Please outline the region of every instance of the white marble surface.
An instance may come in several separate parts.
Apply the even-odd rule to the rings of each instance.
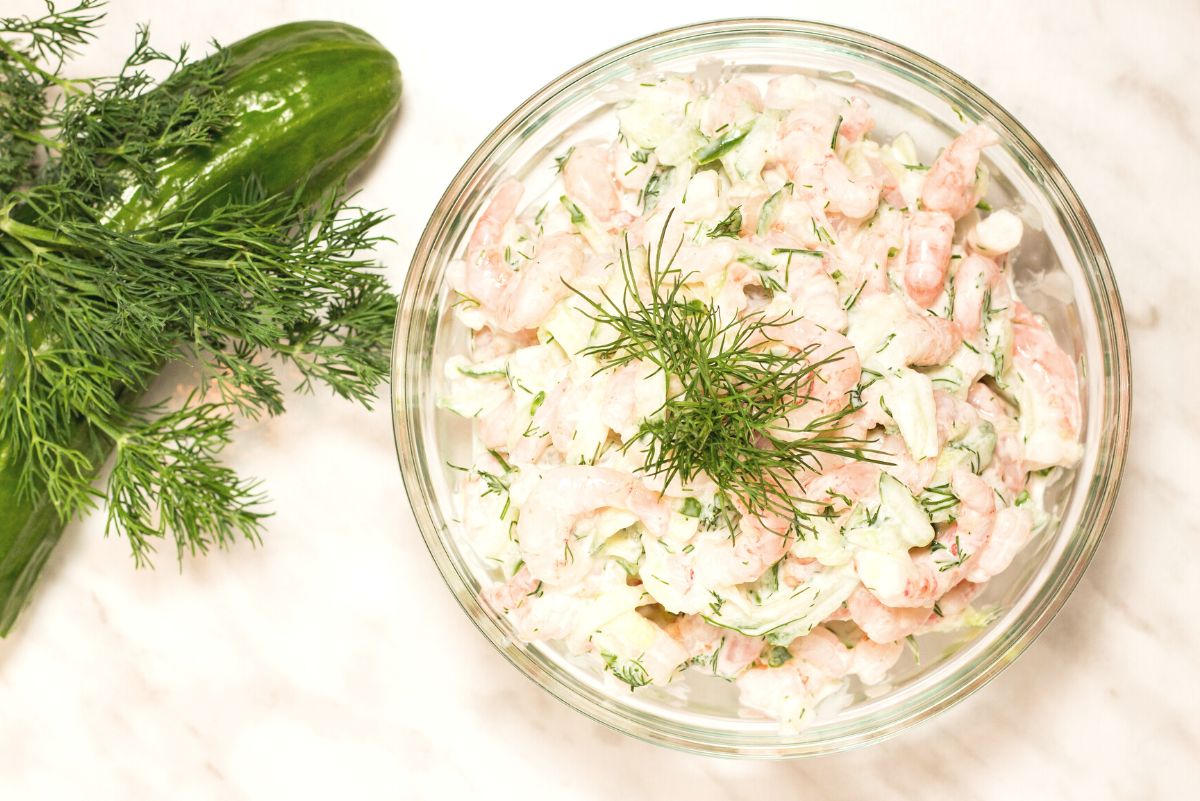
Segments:
[[[554,701],[508,666],[478,635],[445,589],[417,535],[395,464],[387,409],[365,412],[323,397],[294,399],[287,417],[242,431],[232,461],[265,479],[277,509],[264,548],[241,547],[176,567],[165,553],[156,571],[134,571],[123,542],[104,539],[97,519],[71,526],[17,632],[0,645],[0,799],[440,799],[475,793],[487,798],[973,798],[1138,799],[1195,797],[1200,753],[1200,627],[1194,610],[1200,524],[1191,478],[1200,444],[1200,417],[1194,404],[1200,275],[1194,263],[1200,177],[1200,8],[1194,0],[886,4],[608,1],[603,16],[579,17],[588,3],[488,4],[272,0],[114,0],[110,23],[81,66],[111,68],[129,43],[135,21],[151,19],[160,44],[234,38],[283,20],[333,16],[365,26],[398,53],[407,78],[404,116],[366,184],[365,200],[395,210],[385,257],[399,280],[430,208],[469,150],[511,107],[547,80],[593,53],[655,29],[737,13],[805,16],[869,30],[927,53],[977,82],[1017,115],[1054,154],[1096,218],[1119,277],[1132,333],[1137,391],[1132,451],[1118,510],[1100,553],[1064,610],[1032,649],[985,690],[936,720],[868,750],[803,762],[752,765],[675,754],[613,734]],[[38,0],[4,0],[2,14],[36,10]]]

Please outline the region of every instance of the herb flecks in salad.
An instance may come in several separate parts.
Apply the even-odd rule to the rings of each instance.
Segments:
[[[743,710],[798,728],[819,719],[823,702],[850,684],[881,685],[913,637],[937,630],[966,636],[991,619],[975,599],[1055,517],[1048,493],[1078,459],[1081,421],[1075,365],[1013,291],[1012,264],[1024,230],[1019,216],[987,204],[987,150],[997,139],[986,127],[970,126],[926,167],[910,136],[873,137],[874,120],[865,99],[833,93],[796,74],[765,80],[668,75],[640,83],[615,108],[614,141],[565,141],[554,186],[532,198],[514,179],[500,184],[480,217],[463,257],[450,266],[450,284],[465,298],[453,313],[471,332],[471,350],[448,359],[443,407],[472,421],[476,460],[460,474],[458,537],[492,567],[483,594],[523,641],[552,641],[638,692],[703,675],[735,682]],[[528,257],[515,264],[505,254],[518,248]]]

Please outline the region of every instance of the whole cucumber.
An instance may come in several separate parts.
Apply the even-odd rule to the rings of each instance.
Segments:
[[[109,217],[108,224],[124,232],[151,228],[180,208],[194,209],[201,200],[213,207],[239,194],[251,179],[269,196],[299,193],[314,199],[339,184],[374,151],[399,108],[401,81],[397,59],[374,38],[357,28],[336,22],[308,21],[270,28],[228,46],[222,55],[228,60],[221,87],[237,110],[236,120],[211,145],[185,152],[158,167],[154,191],[135,189]],[[17,493],[17,469],[0,443],[0,638],[7,635],[29,598],[35,583],[66,524],[43,492],[31,497]],[[112,446],[81,427],[76,444],[86,451],[98,471]]]

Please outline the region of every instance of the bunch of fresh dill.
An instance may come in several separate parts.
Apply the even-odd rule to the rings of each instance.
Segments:
[[[0,19],[0,421],[0,481],[14,483],[27,505],[46,497],[62,520],[105,501],[108,530],[125,535],[139,564],[146,561],[157,539],[172,538],[180,555],[260,535],[263,499],[256,482],[242,478],[217,459],[233,430],[237,413],[253,419],[285,410],[279,365],[298,369],[302,390],[322,382],[338,394],[369,405],[387,369],[395,300],[365,254],[381,239],[375,230],[383,215],[353,207],[339,191],[315,203],[303,196],[271,197],[249,184],[233,202],[196,202],[151,225],[113,226],[113,216],[129,187],[152,188],[156,168],[171,156],[211,141],[233,123],[232,110],[218,89],[225,64],[220,57],[190,63],[185,50],[171,57],[152,48],[142,28],[120,73],[108,78],[69,79],[61,71],[73,49],[89,40],[100,17],[96,0],[85,0],[69,10],[50,9],[42,19]],[[187,360],[200,378],[183,405],[139,400],[164,363]],[[114,457],[106,488],[94,485],[95,472],[110,449]],[[169,73],[161,83],[151,78],[152,71]]]
[[[604,292],[599,300],[577,292],[590,306],[589,315],[608,329],[610,338],[583,351],[599,360],[603,370],[640,360],[654,365],[667,383],[668,395],[664,406],[641,423],[638,433],[623,445],[627,449],[639,444],[646,454],[642,471],[667,483],[678,477],[687,483],[704,474],[717,485],[723,510],[739,506],[754,514],[775,513],[790,519],[803,514],[795,477],[803,471],[819,471],[821,455],[876,462],[877,452],[867,443],[845,435],[843,418],[854,410],[849,401],[843,409],[818,417],[798,431],[787,423],[789,414],[815,399],[809,395],[814,381],[823,381],[821,371],[841,358],[838,353],[816,359],[816,346],[798,350],[782,348],[773,332],[795,320],[756,312],[723,321],[717,309],[684,293],[689,274],[675,264],[680,248],[664,252],[670,214],[655,247],[639,251],[645,260],[636,259],[627,239],[618,257],[626,288],[619,300]]]

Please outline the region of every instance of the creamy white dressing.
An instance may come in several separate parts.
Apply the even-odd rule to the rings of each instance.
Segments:
[[[857,591],[931,611],[921,631],[979,622],[969,603],[949,618],[932,614],[939,597],[963,581],[936,562],[933,597],[908,598],[924,552],[939,547],[969,566],[972,554],[944,542],[964,509],[954,487],[988,486],[972,548],[987,548],[987,516],[1019,506],[1034,538],[1055,522],[1046,497],[1052,477],[1028,471],[1072,466],[1081,451],[1061,404],[1078,400],[1074,375],[1032,379],[1014,349],[1013,316],[1017,303],[1007,256],[1021,241],[1022,221],[1008,211],[964,214],[949,242],[919,239],[915,220],[939,212],[935,182],[964,158],[968,209],[986,193],[986,167],[951,146],[932,166],[922,164],[911,136],[875,142],[865,102],[831,95],[801,76],[778,76],[766,88],[738,78],[672,76],[640,86],[616,109],[612,143],[568,143],[554,188],[497,219],[486,219],[450,280],[463,297],[455,313],[475,335],[473,350],[447,360],[442,408],[477,421],[478,459],[462,476],[460,525],[467,542],[494,571],[489,597],[525,640],[554,640],[631,686],[668,684],[688,670],[714,672],[719,647],[737,631],[746,660],[724,663],[748,707],[796,726],[852,674],[880,681],[888,664],[856,664],[846,644],[864,640],[850,598]],[[795,521],[752,526],[747,509],[722,506],[717,486],[703,474],[668,484],[644,471],[648,445],[643,427],[663,414],[680,387],[651,356],[608,365],[601,351],[618,333],[597,318],[597,304],[624,302],[646,286],[629,286],[619,256],[646,262],[660,240],[678,253],[683,296],[713,309],[727,323],[755,314],[795,328],[762,348],[786,354],[797,337],[836,354],[807,391],[885,464],[828,458],[817,475],[798,477]],[[504,310],[545,307],[536,323],[515,331]],[[995,272],[958,280],[965,257],[986,257]],[[681,630],[684,624],[715,632],[701,653]],[[960,305],[979,312],[974,330],[952,319]],[[538,491],[547,481],[562,482],[558,498]],[[525,560],[562,569],[536,576]],[[548,263],[552,239],[567,257]],[[821,497],[801,496],[823,481]],[[1009,435],[999,448],[997,426]]]

